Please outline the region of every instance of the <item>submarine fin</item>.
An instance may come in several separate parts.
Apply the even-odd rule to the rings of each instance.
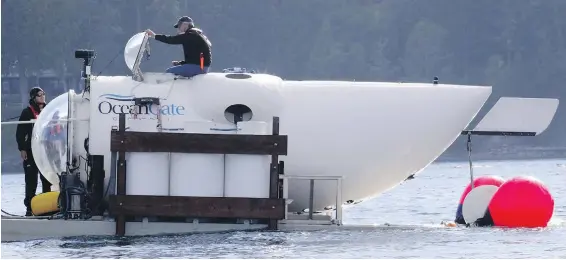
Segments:
[[[554,117],[559,103],[559,99],[543,98],[531,98],[501,97],[492,108],[472,130],[466,130],[462,131],[461,135],[488,135],[511,136],[535,136],[540,134],[546,130]]]

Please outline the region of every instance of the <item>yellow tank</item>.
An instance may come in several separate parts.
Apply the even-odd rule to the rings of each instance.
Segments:
[[[31,208],[33,215],[38,216],[56,213],[60,210],[58,205],[59,191],[48,192],[39,194],[33,197],[31,201]]]

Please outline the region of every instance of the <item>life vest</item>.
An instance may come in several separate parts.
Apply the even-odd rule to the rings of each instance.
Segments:
[[[207,36],[203,34],[202,30],[198,28],[192,28],[188,30],[185,32],[198,35],[208,46],[209,51],[210,49],[212,44],[211,43]],[[204,70],[204,53],[200,53],[200,69],[203,70]],[[209,54],[210,56],[210,53]]]
[[[59,124],[57,124],[51,127],[51,134],[54,135],[61,133],[61,125]]]
[[[187,33],[191,33],[196,34],[203,40],[204,40],[209,47],[209,49],[212,45],[210,41],[207,37],[203,32],[201,29],[197,28],[192,28],[188,30],[187,29]]]
[[[40,113],[36,111],[32,105],[29,106],[29,107],[34,116],[34,119],[37,119],[39,114]]]

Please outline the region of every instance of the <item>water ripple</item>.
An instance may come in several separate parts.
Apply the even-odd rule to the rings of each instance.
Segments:
[[[82,237],[2,243],[1,250],[2,258],[216,258],[328,258],[332,259],[357,258],[566,258],[566,189],[563,184],[565,160],[543,161],[488,162],[479,163],[475,170],[476,176],[495,174],[507,178],[521,174],[536,176],[548,185],[555,199],[555,216],[548,228],[540,229],[466,228],[443,228],[439,223],[444,220],[452,220],[459,196],[468,182],[467,162],[457,163],[433,164],[415,178],[380,196],[360,204],[350,206],[345,209],[345,224],[380,224],[380,228],[357,231],[275,232],[232,232],[213,234],[154,236],[120,238],[110,237]],[[23,175],[2,175],[2,207],[10,212],[23,214]]]

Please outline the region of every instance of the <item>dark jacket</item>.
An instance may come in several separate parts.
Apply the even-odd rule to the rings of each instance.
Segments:
[[[16,139],[18,146],[18,151],[31,151],[31,140],[33,128],[34,124],[18,124],[16,132]],[[30,102],[30,105],[22,110],[19,121],[28,121],[36,118],[34,111],[38,114],[41,112],[37,104]],[[29,107],[33,107],[33,109]]]
[[[185,60],[180,64],[191,64],[200,65],[200,54],[202,53],[204,57],[204,66],[209,67],[211,63],[211,44],[207,37],[202,33],[202,31],[196,28],[192,28],[183,33],[173,36],[158,34],[154,35],[156,40],[164,43],[177,45],[182,44],[184,53]]]

